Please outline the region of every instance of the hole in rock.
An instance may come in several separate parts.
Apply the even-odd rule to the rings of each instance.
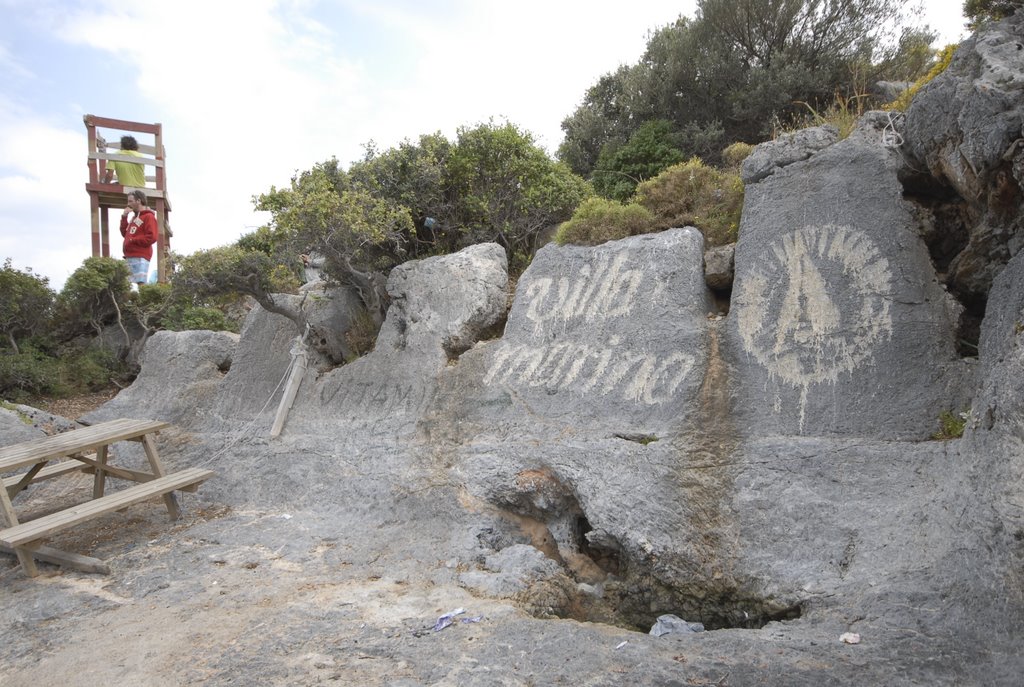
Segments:
[[[594,527],[570,487],[544,470],[531,470],[534,480],[520,480],[514,499],[503,500],[502,518],[515,526],[503,536],[489,530],[487,542],[496,550],[515,543],[529,543],[560,565],[563,573],[572,582],[559,588],[570,590],[559,606],[541,617],[557,617],[607,624],[647,633],[661,615],[672,614],[691,623],[702,623],[706,630],[761,628],[770,622],[800,618],[802,613],[800,604],[785,604],[738,590],[740,583],[702,571],[700,566],[695,566],[693,575],[673,573],[679,584],[667,584],[664,580],[666,561],[660,556],[629,556],[622,544],[606,531]],[[535,595],[543,599],[544,590],[552,588],[545,581],[532,586],[518,601],[528,608],[536,605]]]
[[[970,293],[959,286],[954,261],[968,246],[970,239],[970,209],[967,203],[950,188],[939,183],[933,178],[924,174],[910,174],[901,178],[904,188],[904,197],[915,205],[922,237],[927,249],[939,281],[946,285],[949,292],[964,308],[958,329],[954,334],[958,353],[961,357],[977,357],[981,322],[984,317],[987,294]]]
[[[219,362],[217,368],[218,372],[224,375],[228,373],[231,367],[232,361],[229,359]]]
[[[713,312],[723,316],[728,315],[730,309],[732,290],[731,281],[727,288],[713,288],[709,289],[712,296],[713,304]]]
[[[653,434],[631,432],[624,432],[620,433],[613,433],[613,437],[645,445],[658,441],[660,438]]]

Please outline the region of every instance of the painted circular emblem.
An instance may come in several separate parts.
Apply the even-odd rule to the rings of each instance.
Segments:
[[[876,246],[864,233],[845,226],[826,225],[822,227],[805,227],[782,236],[769,244],[746,276],[738,282],[734,301],[743,347],[775,376],[795,386],[803,386],[820,382],[836,382],[840,374],[852,371],[870,357],[875,346],[891,337],[892,327],[889,296],[892,286],[892,276],[888,263]]]

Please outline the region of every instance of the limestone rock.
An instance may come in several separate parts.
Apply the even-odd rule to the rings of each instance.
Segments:
[[[83,416],[83,420],[93,423],[124,417],[161,420],[182,426],[192,425],[211,406],[222,380],[231,366],[239,336],[228,332],[196,331],[159,331],[148,339],[142,353],[140,372],[133,384],[119,393],[99,409]]]
[[[710,247],[704,254],[705,278],[708,287],[715,290],[726,290],[731,288],[733,280],[735,244]]]
[[[962,367],[954,347],[954,310],[938,280],[909,205],[902,198],[897,175],[902,157],[880,137],[887,120],[876,114],[868,114],[854,135],[747,187],[740,237],[736,250],[736,276],[729,327],[729,345],[735,383],[744,389],[738,409],[744,431],[918,439],[930,436],[939,413],[948,404],[949,389],[962,382]]]
[[[823,125],[781,135],[775,140],[758,144],[743,162],[741,168],[741,178],[745,185],[755,183],[774,173],[778,170],[796,162],[806,160],[817,152],[835,143],[838,139],[838,131],[833,125]]]
[[[968,219],[968,240],[949,268],[949,281],[958,292],[981,300],[1006,262],[1024,246],[1024,214],[1021,210],[1024,193],[1024,149],[1022,135],[1024,113],[1024,16],[1019,13],[999,22],[988,24],[958,48],[948,68],[920,90],[907,109],[904,148],[911,170],[926,170],[931,178],[952,189],[962,198]]]

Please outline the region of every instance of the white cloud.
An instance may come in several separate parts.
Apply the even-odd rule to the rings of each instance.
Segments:
[[[76,72],[96,75],[91,95],[62,96],[61,81],[70,65],[27,60],[0,45],[0,67],[11,65],[25,80],[38,73],[54,86],[45,111],[17,111],[10,103],[10,82],[0,87],[0,256],[14,255],[61,282],[89,253],[88,197],[85,193],[85,132],[78,118],[84,114],[163,123],[175,250],[186,253],[228,243],[266,220],[252,211],[251,197],[334,155],[345,165],[360,156],[362,144],[372,139],[382,148],[438,130],[452,137],[457,127],[502,117],[534,133],[539,143],[553,153],[561,139],[560,122],[576,108],[586,89],[603,74],[640,59],[650,31],[694,10],[695,1],[635,0],[627,6],[605,0],[521,0],[517,3],[461,0],[258,0],[244,2],[101,0],[73,5],[67,0],[32,0],[12,5],[45,40],[57,39],[76,47],[75,58],[90,60]],[[927,0],[925,19],[943,31],[953,31],[962,19],[943,0]],[[21,234],[45,211],[48,241],[20,247]],[[103,76],[127,68],[132,76],[126,84]]]
[[[0,181],[0,256],[13,256],[15,268],[29,268],[48,276],[58,287],[91,250],[91,232],[88,197],[85,192],[82,171],[85,166],[86,144],[81,132],[54,127],[25,118],[24,111],[0,101],[0,150],[4,151]]]

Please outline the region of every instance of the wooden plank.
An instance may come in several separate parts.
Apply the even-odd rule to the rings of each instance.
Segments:
[[[18,493],[24,489],[35,480],[36,476],[44,469],[46,463],[37,463],[31,467],[27,473],[13,478],[4,479],[4,486],[10,498],[13,498]],[[8,481],[13,481],[14,483],[8,486]]]
[[[19,523],[6,489],[0,489],[0,517],[6,527],[17,527]],[[38,573],[35,563],[30,551],[23,549],[16,549],[15,552],[25,574],[30,577],[35,577]]]
[[[79,524],[158,495],[162,495],[174,490],[205,481],[214,475],[213,471],[197,468],[189,468],[87,502],[37,519],[0,530],[0,543],[19,549],[32,542],[42,539]]]
[[[77,460],[69,460],[46,465],[38,464],[32,468],[41,467],[34,475],[30,472],[9,477],[3,479],[3,486],[7,488],[8,492],[11,498],[29,485],[60,476],[71,472],[84,471],[93,471],[90,467],[84,463]],[[17,489],[11,489],[17,485]],[[30,479],[26,480],[31,475]]]
[[[142,483],[149,481],[155,478],[153,474],[121,467],[111,465],[107,463],[102,466],[103,471],[107,477],[113,477],[133,482]],[[88,456],[73,455],[74,460],[83,462],[84,471],[90,474],[95,474],[99,464],[96,459]]]
[[[88,114],[83,116],[86,126],[90,126],[112,129],[153,134],[157,133],[161,125],[159,123],[155,124],[148,124],[118,119],[102,117]]]
[[[94,475],[93,498],[98,499],[104,495],[105,479],[107,472],[106,468],[108,453],[108,446],[102,446],[97,449]]]
[[[154,474],[161,477],[165,475],[166,472],[159,457],[154,439],[149,435],[144,435],[142,439],[146,455]],[[180,511],[176,495],[171,492],[167,492],[163,497],[166,507],[172,519],[175,520],[180,516]]]
[[[164,164],[163,160],[145,157],[138,157],[126,155],[122,155],[107,153],[90,153],[88,156],[90,160],[120,161],[149,166],[162,167]]]
[[[111,183],[86,183],[86,190],[91,194],[98,194],[98,204],[112,207],[125,208],[125,193],[121,184],[113,182]],[[147,187],[143,189],[147,195],[147,199],[151,199],[161,197],[165,197],[164,191],[153,188]]]
[[[51,436],[11,445],[0,449],[0,472],[9,472],[21,467],[43,461],[70,455],[75,453],[92,451],[118,441],[131,440],[170,427],[170,423],[149,420],[119,419]]]
[[[109,566],[101,560],[93,557],[62,551],[46,546],[41,546],[30,552],[32,557],[40,561],[71,568],[84,572],[90,573],[109,574],[110,570]],[[15,553],[15,549],[0,542],[0,551],[8,553]]]
[[[155,146],[139,143],[138,144],[137,152],[157,157],[156,152],[157,150]],[[118,150],[120,150],[120,141],[112,141],[106,143],[106,148],[109,153],[112,150],[116,155]]]

